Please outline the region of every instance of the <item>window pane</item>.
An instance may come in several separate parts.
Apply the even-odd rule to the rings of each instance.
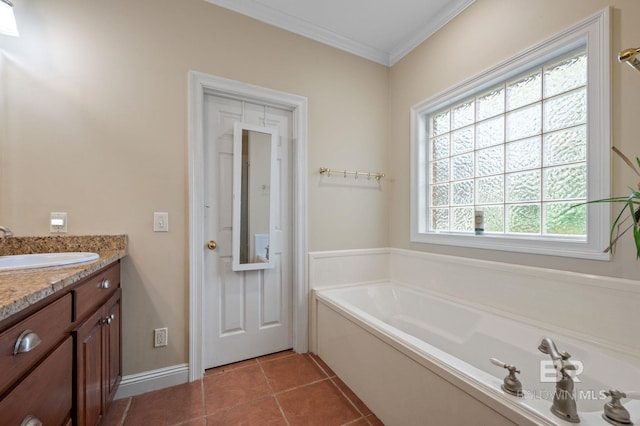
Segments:
[[[548,166],[585,161],[587,149],[586,142],[586,126],[577,127],[549,134],[544,136],[544,165]]]
[[[572,235],[586,235],[587,225],[586,214],[587,210],[585,205],[576,206],[576,203],[547,203],[544,205],[545,225],[545,234]]]
[[[454,131],[452,134],[452,155],[460,154],[466,152],[472,151],[474,147],[474,136],[473,127],[466,127],[466,128],[459,130]]]
[[[477,157],[476,176],[485,176],[503,173],[504,169],[504,147],[502,145],[485,149],[477,151]]]
[[[541,226],[540,223],[540,205],[536,204],[529,204],[527,205],[511,205],[507,207],[508,211],[508,228],[507,232],[516,233],[530,233],[539,234]]]
[[[578,124],[582,124],[586,122],[587,114],[587,106],[586,89],[581,89],[570,93],[556,97],[545,102],[544,109],[544,128],[545,132],[570,127]]]
[[[432,171],[431,175],[432,177],[431,181],[434,183],[444,182],[449,180],[449,159],[433,162],[432,163]]]
[[[538,71],[519,79],[507,85],[506,99],[507,111],[510,111],[532,103],[541,100],[542,92],[542,83],[541,72],[539,69]]]
[[[504,176],[502,175],[477,179],[476,192],[476,204],[492,204],[504,202]]]
[[[544,96],[549,97],[583,86],[587,84],[587,59],[585,53],[563,60],[555,64],[545,67],[544,76]]]
[[[508,172],[519,171],[541,167],[541,147],[540,136],[531,138],[509,143],[506,146],[506,168]]]
[[[453,208],[453,219],[452,230],[457,231],[474,231],[474,211],[472,207],[463,207],[461,208]]]
[[[435,159],[435,160],[444,158],[449,156],[449,134],[445,134],[445,135],[437,137],[431,140],[431,159]]]
[[[449,110],[448,110],[432,115],[431,126],[431,137],[436,136],[450,131],[450,114]]]
[[[564,166],[545,169],[544,174],[544,196],[545,200],[562,200],[586,198],[586,165],[580,164],[581,165]]]
[[[528,137],[540,134],[541,130],[541,105],[539,102],[528,107],[523,108],[507,114],[507,122],[506,126],[507,134],[507,141],[511,141]]]
[[[507,175],[507,202],[516,202],[539,201],[541,192],[541,175],[540,170],[535,170],[527,172],[511,174]]]
[[[476,108],[477,108],[477,120],[480,121],[493,116],[500,114],[504,112],[504,89],[501,85],[501,87],[494,89],[487,93],[478,96]]]
[[[466,181],[456,182],[451,184],[452,190],[452,205],[460,205],[473,204],[474,194],[474,187],[473,180],[468,180]]]
[[[463,103],[452,108],[452,129],[456,129],[472,124],[474,121],[475,114],[474,113],[474,105],[475,103],[472,99]]]
[[[431,209],[431,229],[438,231],[442,231],[449,230],[449,209]]]
[[[484,232],[493,232],[504,233],[504,208],[501,204],[497,206],[483,206]]]
[[[430,188],[432,188],[431,204],[433,206],[447,206],[449,203],[449,184],[444,184],[442,185],[434,185]]]
[[[476,148],[482,148],[503,143],[504,141],[504,118],[502,115],[498,117],[478,123],[476,127],[477,135]]]
[[[468,154],[460,155],[452,158],[452,180],[456,180],[467,179],[472,178],[474,173],[474,156],[472,152]]]

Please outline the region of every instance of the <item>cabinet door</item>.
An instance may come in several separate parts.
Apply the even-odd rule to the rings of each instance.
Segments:
[[[102,357],[104,350],[103,328],[104,310],[101,308],[79,327],[74,331],[75,343],[77,377],[76,408],[76,424],[80,426],[85,425],[96,425],[101,418],[103,412],[102,407],[102,379],[104,372]]]
[[[108,408],[115,395],[121,376],[121,288],[116,292],[105,305],[106,318],[109,320],[106,323],[104,333],[106,341],[105,342],[104,362],[105,366],[104,401],[105,413]]]

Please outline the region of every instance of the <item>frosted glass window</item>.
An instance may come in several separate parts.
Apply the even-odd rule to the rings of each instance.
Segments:
[[[506,104],[508,110],[513,110],[521,107],[541,100],[542,96],[542,79],[541,70],[537,70],[532,73],[507,84],[506,89]]]
[[[474,149],[474,128],[471,126],[455,131],[451,133],[452,143],[452,154],[454,155],[463,153],[471,151]]]
[[[504,133],[505,129],[504,124],[504,115],[498,116],[498,117],[480,122],[476,126],[476,148],[483,148],[498,144],[504,143]]]
[[[587,200],[587,67],[586,54],[583,50],[572,52],[529,70],[462,101],[457,101],[429,116],[431,172],[429,182],[429,230],[438,232],[473,233],[475,211],[483,211],[486,233],[570,236],[586,236],[587,223],[586,208],[570,208]]]
[[[474,109],[474,100],[470,100],[463,103],[452,108],[451,112],[452,120],[452,129],[457,129],[468,125],[473,124],[475,116]]]
[[[531,169],[536,168],[540,168],[541,164],[541,138],[538,136],[506,144],[506,171],[511,172]]]
[[[450,132],[450,112],[451,111],[447,110],[434,115],[433,115],[430,128],[431,130],[431,136],[437,136],[446,133]]]
[[[505,90],[503,86],[494,89],[487,93],[478,96],[476,105],[477,111],[477,120],[480,121],[503,113],[504,111],[505,100],[504,95]]]

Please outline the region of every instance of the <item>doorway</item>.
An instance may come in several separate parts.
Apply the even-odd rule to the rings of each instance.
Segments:
[[[306,352],[308,348],[307,326],[308,296],[306,281],[307,224],[306,187],[306,132],[307,102],[306,98],[192,71],[189,78],[190,259],[190,300],[189,377],[191,381],[201,378],[205,368],[259,355],[264,351],[271,352],[292,347],[297,352]],[[231,239],[226,220],[231,219],[230,152],[228,124],[239,120],[278,128],[281,134],[279,151],[285,195],[279,204],[283,210],[278,215],[284,219],[280,260],[274,270],[233,272],[230,267]],[[218,241],[218,248],[213,251],[207,249],[207,240]]]

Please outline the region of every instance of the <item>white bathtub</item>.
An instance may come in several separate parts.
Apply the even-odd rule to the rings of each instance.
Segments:
[[[540,362],[551,359],[536,349],[543,337],[552,337],[560,351],[570,352],[572,361],[581,362],[585,369],[576,377],[581,381],[575,383],[577,405],[582,425],[608,425],[601,417],[606,399],[601,392],[614,388],[623,391],[640,390],[640,368],[588,343],[550,332],[460,303],[396,284],[380,283],[314,291],[314,322],[317,353],[363,400],[386,425],[503,425],[516,424],[571,425],[549,412],[556,383],[540,381]],[[521,398],[506,394],[500,387],[507,371],[488,362],[492,357],[517,366],[525,395]],[[633,421],[640,421],[640,401],[622,400]]]

